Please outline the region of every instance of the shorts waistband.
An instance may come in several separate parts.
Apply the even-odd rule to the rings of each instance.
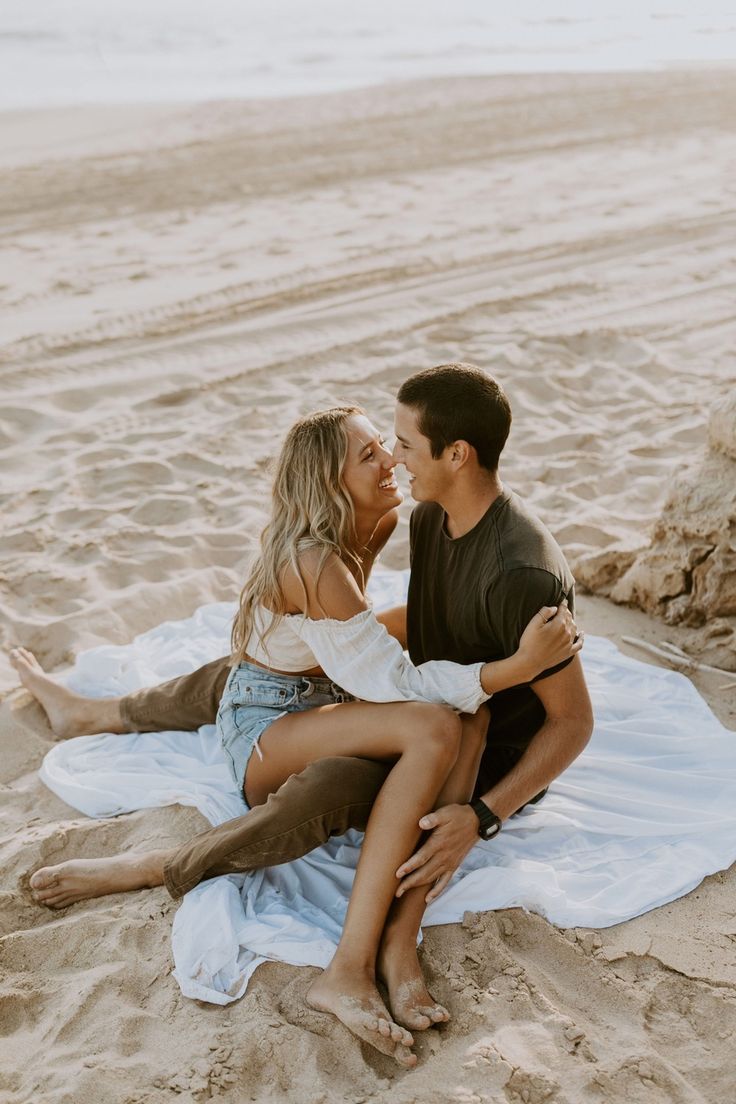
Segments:
[[[272,678],[293,685],[302,685],[306,683],[312,685],[317,689],[322,689],[326,691],[338,685],[326,676],[313,676],[296,673],[288,674],[276,671],[245,661],[242,661],[232,668],[234,672],[242,671],[251,675]]]

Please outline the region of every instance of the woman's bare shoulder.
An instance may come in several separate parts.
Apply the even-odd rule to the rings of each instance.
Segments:
[[[332,618],[346,620],[370,607],[349,569],[336,553],[330,551],[325,558],[319,548],[311,548],[299,553],[298,563],[301,579],[291,564],[285,569],[281,581],[281,586],[288,612],[302,612],[314,619]]]

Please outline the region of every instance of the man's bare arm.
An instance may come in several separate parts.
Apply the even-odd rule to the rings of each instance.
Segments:
[[[593,712],[579,657],[576,656],[568,666],[555,674],[532,685],[533,690],[544,706],[546,714],[545,722],[533,738],[519,761],[482,799],[502,820],[506,819],[552,782],[577,758],[589,741],[593,728]]]
[[[376,614],[376,619],[386,627],[390,635],[396,638],[401,644],[403,648],[407,648],[407,629],[406,604],[388,609]]]
[[[593,713],[579,658],[576,656],[566,668],[532,686],[545,708],[546,719],[519,761],[506,776],[482,796],[482,800],[504,821],[563,772],[585,748],[593,729]],[[425,816],[419,823],[422,830],[431,830],[431,835],[412,857],[396,872],[401,880],[396,896],[417,885],[433,885],[426,901],[432,900],[441,893],[459,865],[478,839],[478,818],[469,805],[449,805]]]

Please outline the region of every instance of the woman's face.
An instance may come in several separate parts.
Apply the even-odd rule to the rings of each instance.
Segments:
[[[383,438],[365,415],[351,415],[345,424],[348,432],[348,452],[343,471],[343,481],[351,497],[357,515],[375,515],[380,516],[399,505],[403,499],[394,476],[395,461],[392,454],[385,446]]]

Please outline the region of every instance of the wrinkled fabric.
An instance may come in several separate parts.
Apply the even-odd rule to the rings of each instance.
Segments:
[[[551,787],[545,800],[510,819],[497,839],[475,846],[446,892],[426,910],[425,925],[460,921],[464,912],[522,906],[561,926],[608,927],[675,899],[736,859],[736,734],[722,726],[686,677],[623,656],[610,641],[587,636],[582,658],[596,714],[595,731],[586,750]],[[359,852],[360,834],[349,832],[295,862],[245,875],[230,875],[205,881],[186,895],[174,921],[172,938],[176,977],[185,996],[225,1005],[243,994],[256,965],[267,959],[321,966],[328,964],[339,938]],[[40,775],[51,790],[76,809],[96,818],[171,803],[193,805],[213,824],[241,815],[247,808],[234,788],[212,725],[195,732],[82,737],[56,744],[44,760]],[[97,696],[117,695],[180,674],[226,652],[234,606],[222,603],[203,607],[190,619],[159,626],[125,646],[96,648],[81,654],[67,681],[76,691]],[[376,609],[402,601],[408,573],[377,571],[371,590]]]

